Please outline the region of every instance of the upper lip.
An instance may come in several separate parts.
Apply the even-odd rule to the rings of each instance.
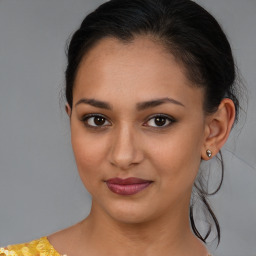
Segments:
[[[113,178],[106,180],[107,183],[114,184],[124,185],[135,184],[139,184],[153,182],[150,180],[145,180],[140,178],[132,177],[131,177],[124,179],[116,177],[114,178]]]

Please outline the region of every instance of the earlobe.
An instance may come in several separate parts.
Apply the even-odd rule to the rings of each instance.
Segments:
[[[202,149],[202,159],[207,160],[218,153],[227,140],[229,136],[232,127],[235,119],[235,105],[231,99],[226,98],[221,101],[218,110],[207,118],[205,133],[206,135],[204,145]],[[211,154],[208,153],[211,152]]]
[[[66,102],[65,109],[65,110],[68,116],[71,117],[71,108],[69,104],[67,103]]]

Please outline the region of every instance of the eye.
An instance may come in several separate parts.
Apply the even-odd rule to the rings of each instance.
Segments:
[[[170,117],[165,115],[159,115],[161,114],[154,116],[149,119],[146,123],[147,125],[145,126],[156,127],[166,127],[173,123],[174,122],[176,121],[174,119]]]
[[[104,116],[97,114],[88,114],[90,115],[85,115],[82,119],[82,120],[86,126],[94,128],[100,128],[102,127],[111,125],[111,124]]]

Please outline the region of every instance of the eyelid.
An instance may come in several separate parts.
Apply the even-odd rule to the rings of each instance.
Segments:
[[[80,119],[84,124],[87,127],[93,129],[102,129],[106,127],[106,126],[110,126],[111,124],[111,123],[106,116],[102,115],[103,114],[93,113],[94,114],[90,113],[92,114],[87,114],[83,115],[81,119]],[[93,118],[91,117],[101,117],[105,119],[109,124],[110,122],[110,125],[108,124],[109,125],[95,126],[90,125],[87,123],[86,122],[89,118]]]
[[[149,127],[155,129],[162,129],[166,128],[170,126],[177,121],[175,118],[169,115],[161,113],[156,113],[158,114],[149,115],[151,116],[147,117],[146,121],[143,122],[143,126]],[[80,119],[84,124],[87,127],[93,129],[103,129],[107,127],[107,126],[111,126],[112,124],[106,116],[102,114],[96,113],[89,113],[91,114],[87,114],[83,115],[81,119]],[[162,126],[154,126],[144,125],[152,119],[158,117],[163,117],[167,119],[170,123],[166,125]],[[109,124],[100,126],[94,126],[90,125],[87,123],[85,122],[92,117],[101,117],[105,119]]]
[[[176,119],[171,116],[166,114],[159,113],[157,114],[156,114],[149,116],[143,124],[143,125],[151,128],[156,129],[163,129],[168,127],[177,121]],[[144,125],[144,124],[150,121],[151,119],[156,118],[158,117],[163,117],[170,121],[171,122],[167,125],[160,127],[162,126],[157,126],[159,127],[155,126],[155,127],[153,126]]]

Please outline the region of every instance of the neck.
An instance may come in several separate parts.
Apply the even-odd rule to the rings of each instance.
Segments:
[[[182,214],[169,213],[173,216],[167,215],[147,222],[139,223],[122,223],[115,220],[98,208],[93,205],[90,215],[81,224],[83,236],[88,243],[85,244],[92,246],[90,248],[97,248],[101,251],[94,254],[100,255],[107,254],[115,256],[116,255],[145,255],[149,256],[154,255],[170,255],[173,251],[173,255],[200,255],[204,256],[208,254],[203,244],[193,235],[191,231],[188,217],[189,215],[187,211],[182,211]],[[100,248],[96,245],[101,245]]]

